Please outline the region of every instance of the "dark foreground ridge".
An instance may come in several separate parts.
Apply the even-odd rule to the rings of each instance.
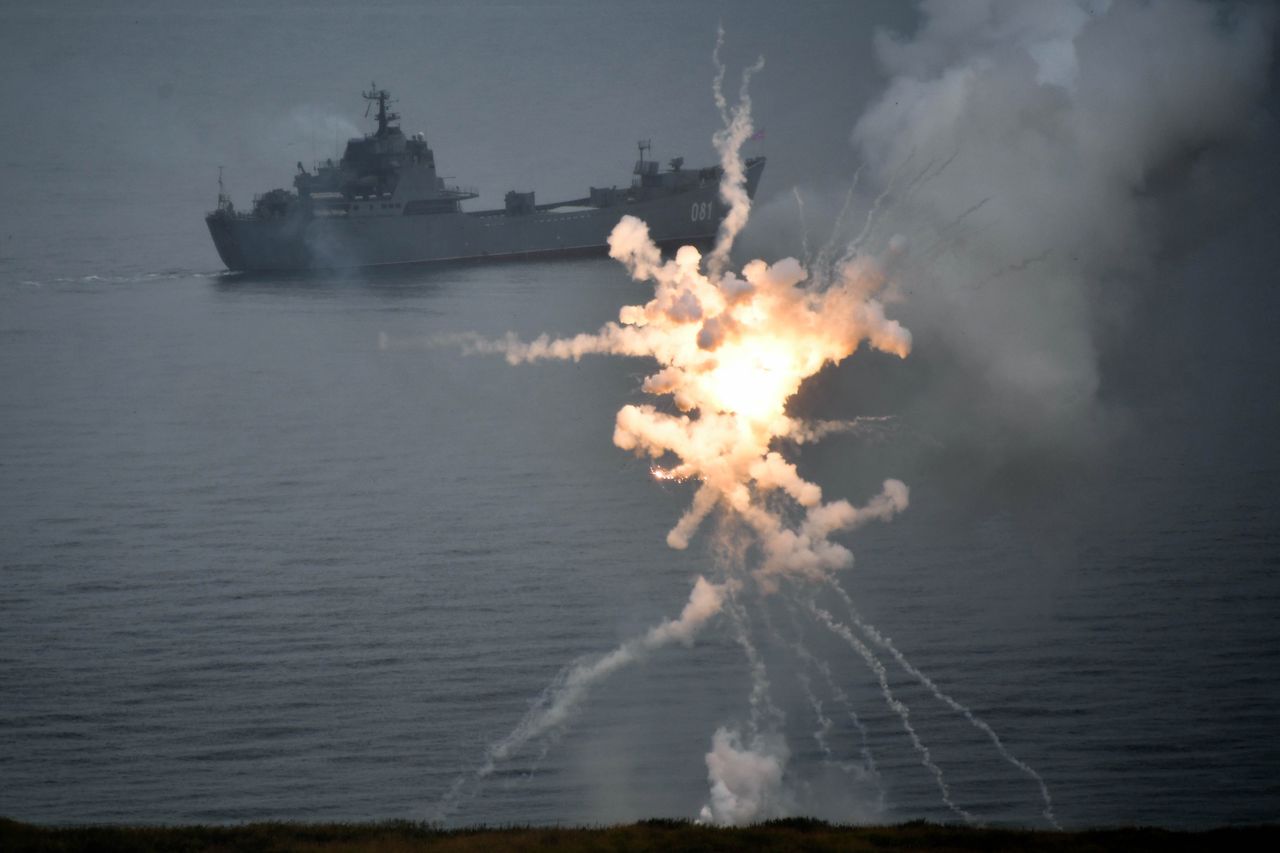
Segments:
[[[677,820],[652,820],[629,825],[593,828],[540,828],[520,827],[444,830],[423,823],[329,824],[261,823],[233,826],[124,827],[102,826],[47,828],[0,818],[0,849],[10,853],[22,851],[250,851],[447,851],[453,853],[472,851],[738,851],[1070,851],[1136,851],[1275,850],[1280,842],[1280,825],[1187,832],[1148,828],[1131,828],[1062,832],[974,828],[915,822],[894,826],[841,826],[808,819],[786,819],[738,829],[711,828]]]

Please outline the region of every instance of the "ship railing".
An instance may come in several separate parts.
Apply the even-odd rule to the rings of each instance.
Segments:
[[[226,208],[219,208],[206,214],[221,219],[246,220],[251,220],[256,218],[252,212],[243,210],[230,210]]]

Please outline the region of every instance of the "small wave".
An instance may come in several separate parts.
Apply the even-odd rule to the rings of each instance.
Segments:
[[[219,280],[230,274],[225,270],[212,271],[173,268],[158,271],[130,273],[98,273],[68,276],[57,276],[44,279],[21,279],[16,283],[28,287],[42,287],[54,285],[114,285],[147,282],[189,279]]]

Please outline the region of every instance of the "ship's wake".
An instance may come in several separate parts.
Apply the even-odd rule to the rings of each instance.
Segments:
[[[690,505],[667,534],[668,546],[684,550],[711,518],[715,575],[696,578],[683,612],[606,652],[567,665],[509,734],[492,744],[478,769],[460,776],[436,808],[441,820],[482,789],[486,779],[519,754],[551,748],[599,683],[670,645],[689,645],[713,625],[726,628],[743,652],[751,681],[744,723],[715,730],[706,758],[710,794],[696,814],[705,823],[735,825],[791,814],[801,808],[789,783],[791,754],[763,645],[782,649],[815,723],[813,740],[824,761],[860,782],[879,804],[885,796],[873,738],[844,685],[807,639],[819,632],[844,645],[867,666],[876,688],[952,814],[970,824],[981,820],[949,783],[888,674],[894,666],[987,737],[1000,756],[1036,786],[1045,820],[1057,826],[1048,788],[1034,769],[1016,757],[991,727],[912,664],[891,640],[863,618],[836,578],[853,563],[853,555],[838,537],[872,521],[887,521],[908,508],[909,489],[893,478],[861,505],[824,496],[821,486],[802,477],[786,452],[835,432],[859,430],[859,422],[804,421],[787,414],[787,403],[808,377],[851,356],[862,345],[906,359],[912,348],[911,333],[887,314],[884,296],[905,245],[889,238],[879,254],[865,246],[870,226],[846,244],[826,246],[805,265],[793,258],[749,262],[738,273],[729,269],[729,253],[750,212],[740,149],[753,132],[748,83],[762,61],[746,70],[734,105],[723,94],[724,70],[717,45],[714,94],[725,124],[714,140],[724,168],[721,196],[728,209],[715,246],[705,258],[689,245],[665,259],[641,220],[624,216],[610,236],[610,256],[624,264],[634,279],[655,285],[650,302],[622,307],[617,322],[568,338],[469,340],[470,352],[502,354],[512,364],[604,354],[653,359],[658,368],[643,381],[643,392],[670,402],[627,404],[616,414],[614,444],[649,461],[654,478],[696,484]],[[854,755],[839,755],[832,745],[833,714],[853,724],[861,741]]]

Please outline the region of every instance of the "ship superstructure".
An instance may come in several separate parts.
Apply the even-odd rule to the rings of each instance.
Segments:
[[[599,252],[606,248],[609,233],[623,215],[636,215],[649,225],[651,236],[662,245],[712,240],[727,209],[719,198],[720,166],[686,169],[681,158],[673,158],[665,171],[650,157],[648,141],[639,142],[639,155],[629,187],[590,188],[586,197],[538,204],[534,192],[507,191],[502,208],[463,212],[462,202],[479,197],[475,190],[450,185],[438,174],[434,154],[421,132],[407,138],[398,126],[389,91],[374,86],[362,95],[375,110],[376,131],[348,141],[340,161],[325,160],[310,171],[298,162],[292,190],[273,189],[256,197],[249,212],[238,211],[220,187],[217,208],[205,217],[216,248],[227,268],[237,271],[300,270]],[[765,163],[764,156],[746,160],[747,192],[753,196]]]

